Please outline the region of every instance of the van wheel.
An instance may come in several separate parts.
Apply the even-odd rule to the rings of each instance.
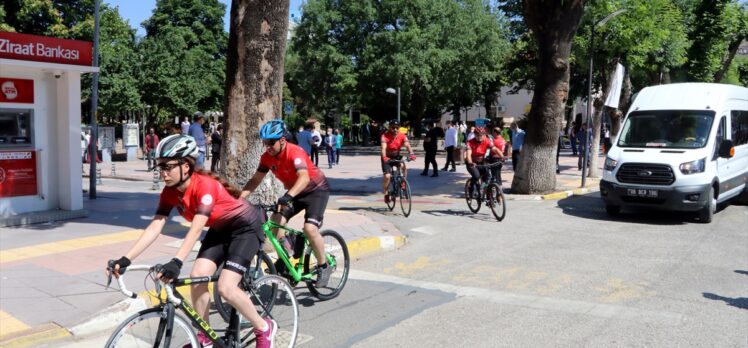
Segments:
[[[712,221],[714,213],[716,212],[717,206],[717,201],[714,192],[714,187],[710,186],[708,193],[709,200],[708,204],[703,207],[699,213],[699,219],[701,223],[709,223]]]
[[[606,204],[605,209],[608,215],[612,216],[616,216],[620,214],[621,207],[617,205],[607,205]]]

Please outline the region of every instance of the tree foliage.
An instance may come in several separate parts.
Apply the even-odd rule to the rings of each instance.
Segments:
[[[379,119],[393,118],[395,109],[395,97],[385,92],[386,87],[401,87],[403,118],[417,121],[428,112],[439,112],[447,105],[471,105],[482,96],[482,91],[493,89],[500,76],[499,69],[508,50],[507,36],[498,12],[487,1],[473,0],[455,1],[441,0],[389,1],[367,1],[345,2],[313,0],[303,5],[301,18],[295,29],[287,60],[287,78],[291,91],[302,105],[301,112],[310,116],[344,112],[353,104]]]

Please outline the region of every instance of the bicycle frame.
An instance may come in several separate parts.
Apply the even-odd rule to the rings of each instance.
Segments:
[[[305,274],[302,271],[304,261],[307,256],[306,248],[312,248],[306,236],[303,232],[281,225],[271,220],[267,220],[262,227],[266,236],[275,250],[279,259],[282,259],[294,281],[298,282],[303,281],[312,281],[313,274],[309,273]],[[302,235],[304,239],[304,252],[302,252],[298,262],[294,265],[291,263],[290,256],[275,236],[273,229],[281,229],[287,232],[291,235]],[[336,263],[335,259],[326,255],[327,261],[329,265],[335,267]]]

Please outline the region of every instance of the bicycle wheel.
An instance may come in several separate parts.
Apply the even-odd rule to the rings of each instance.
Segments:
[[[409,184],[404,178],[401,182],[400,193],[400,203],[401,209],[405,217],[408,217],[411,211],[411,193],[410,189]]]
[[[396,203],[397,190],[395,189],[397,184],[398,178],[393,176],[390,182],[390,184],[388,188],[389,202],[386,202],[387,207],[391,212],[394,208]]]
[[[143,310],[129,317],[116,328],[104,347],[110,348],[121,347],[131,348],[165,346],[165,337],[163,337],[166,327],[166,318],[162,318],[163,308],[156,307]],[[191,344],[194,347],[198,347],[198,343],[196,335],[193,331],[188,320],[175,312],[170,344],[171,347],[180,347]]]
[[[313,282],[307,282],[307,286],[309,290],[313,295],[321,300],[328,300],[334,298],[339,295],[346,283],[348,277],[350,265],[350,259],[347,245],[344,240],[337,232],[330,230],[326,230],[321,232],[324,243],[324,249],[328,259],[328,267],[330,267],[329,261],[334,261],[335,265],[333,268],[328,284],[324,287],[316,287]],[[304,273],[307,274],[318,264],[311,247],[306,250],[306,256],[304,259]]]
[[[504,195],[499,185],[495,183],[491,183],[488,187],[487,194],[487,203],[489,206],[493,215],[498,221],[502,221],[505,216],[506,210]]]
[[[250,266],[244,274],[245,279],[250,280],[257,279],[268,274],[278,274],[272,259],[261,248],[251,262]],[[231,306],[225,302],[215,287],[216,282],[214,283],[213,296],[213,300],[215,308],[225,322],[229,322]],[[223,263],[216,272],[215,276],[219,275],[223,268]],[[257,267],[258,259],[261,263],[261,267]]]
[[[481,202],[479,198],[479,194],[474,192],[473,191],[471,195],[471,187],[473,184],[473,179],[471,178],[466,181],[464,191],[465,197],[468,207],[471,212],[476,213],[480,210]]]
[[[264,317],[270,317],[277,323],[277,330],[274,342],[274,347],[294,347],[297,338],[299,317],[298,303],[292,288],[288,282],[282,277],[277,275],[266,275],[252,281],[253,282],[249,292],[258,312]],[[254,346],[255,337],[252,327],[250,326],[241,331],[241,347],[247,347]]]

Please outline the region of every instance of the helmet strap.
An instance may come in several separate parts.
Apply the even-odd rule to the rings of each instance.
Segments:
[[[179,160],[178,162],[180,166],[180,181],[175,185],[177,188],[183,184],[185,182],[190,179],[190,178],[192,174],[192,170],[189,171],[191,172],[185,178],[183,175],[183,173],[181,169],[181,165],[185,163],[188,163],[188,166],[192,169],[190,164],[189,163],[189,162],[183,160]]]

